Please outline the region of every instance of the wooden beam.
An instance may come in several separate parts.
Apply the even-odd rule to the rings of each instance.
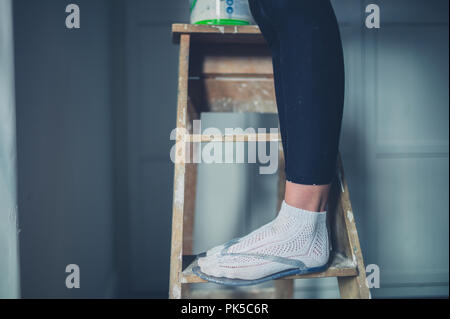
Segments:
[[[173,206],[171,248],[169,290],[169,297],[172,299],[180,299],[182,295],[181,275],[182,269],[183,222],[184,206],[184,195],[186,166],[183,161],[178,159],[185,159],[185,153],[183,139],[185,138],[184,133],[187,126],[188,81],[189,67],[190,37],[187,33],[181,36],[180,43],[179,68],[178,91],[177,120],[177,126],[179,132],[177,138],[177,146],[176,155],[177,163],[175,164],[174,181]]]
[[[338,278],[338,282],[341,295],[342,298],[362,299],[366,299],[370,298],[370,292],[366,280],[366,273],[356,225],[350,198],[348,186],[345,178],[343,164],[341,156],[339,156],[338,163],[338,171],[339,181],[341,185],[341,190],[338,208],[338,212],[345,223],[346,233],[348,237],[348,247],[347,252],[357,266],[358,275],[350,278]]]
[[[179,43],[182,34],[188,34],[192,35],[192,41],[213,42],[231,42],[260,43],[264,43],[265,41],[258,26],[254,25],[240,26],[223,26],[203,25],[181,24],[172,24],[172,34],[174,43]]]
[[[347,258],[340,254],[333,254],[331,258],[332,258],[332,262],[329,268],[324,272],[305,275],[299,275],[287,277],[279,280],[303,279],[310,278],[342,277],[354,277],[358,275],[356,267],[352,260],[347,259]],[[191,271],[193,267],[197,266],[197,260],[193,260],[195,261],[189,264],[183,272],[182,279],[182,283],[202,283],[207,282],[196,275]]]
[[[201,143],[216,142],[255,142],[259,141],[260,142],[278,142],[282,140],[279,133],[276,134],[272,133],[250,133],[248,134],[239,134],[227,135],[223,134],[219,135],[194,134],[189,134],[186,138],[186,142],[197,142]]]

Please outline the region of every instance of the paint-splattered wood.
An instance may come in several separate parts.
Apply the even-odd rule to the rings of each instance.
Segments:
[[[357,266],[357,276],[350,278],[338,278],[340,293],[342,298],[362,299],[366,299],[370,298],[370,292],[366,282],[366,275],[364,263],[357,230],[352,207],[347,182],[345,178],[343,164],[341,156],[339,156],[338,163],[338,174],[340,186],[340,197],[338,203],[337,210],[340,220],[344,222],[346,232],[345,232],[348,237],[346,244],[345,251],[347,256],[351,256],[352,260]]]
[[[332,261],[329,268],[324,272],[313,274],[294,276],[287,277],[283,279],[296,279],[315,278],[336,277],[340,277],[357,276],[357,267],[351,259],[346,258],[340,254],[332,254]],[[182,274],[182,283],[201,283],[206,281],[200,278],[193,273],[192,270],[193,267],[197,266],[197,259],[196,259],[186,267]],[[187,258],[192,258],[192,256],[184,256]]]
[[[253,78],[242,79],[241,74],[236,74],[236,78],[225,78],[221,77],[207,78],[203,78],[196,80],[190,80],[189,84],[195,89],[189,93],[200,91],[203,93],[203,98],[197,100],[203,110],[211,112],[240,112],[277,113],[277,107],[274,88],[273,79],[257,77],[255,74]]]
[[[219,75],[223,76],[230,75],[258,75],[268,77],[273,77],[272,58],[271,53],[267,45],[263,44],[248,44],[222,43],[218,44],[204,43],[195,43],[192,48],[191,67],[191,76],[204,75]]]
[[[221,287],[218,289],[204,289],[203,287],[199,287],[199,289],[193,289],[188,297],[191,299],[280,299],[277,298],[273,287],[261,288],[249,287],[245,287],[227,288]]]
[[[190,45],[190,37],[187,33],[181,36],[180,44],[179,63],[178,96],[177,111],[177,128],[181,129],[177,135],[177,144],[176,155],[177,163],[175,164],[174,181],[173,201],[172,224],[171,250],[170,263],[169,296],[172,299],[179,299],[182,295],[181,274],[182,270],[183,240],[183,220],[185,200],[185,178],[186,168],[184,163],[177,160],[185,158],[185,153],[182,141],[185,137],[183,132],[187,127],[188,115],[187,117],[188,89],[189,59]]]
[[[251,141],[256,142],[256,141],[265,142],[277,142],[281,141],[280,133],[250,133],[248,134],[218,135],[196,134],[190,134],[186,137],[186,141],[191,142],[199,142],[203,143],[210,142],[247,142]]]
[[[178,43],[182,34],[188,34],[192,35],[192,41],[213,42],[233,42],[238,43],[242,42],[247,43],[264,43],[265,41],[261,34],[259,27],[255,25],[241,26],[221,26],[203,25],[181,24],[173,24],[172,26],[173,42]]]

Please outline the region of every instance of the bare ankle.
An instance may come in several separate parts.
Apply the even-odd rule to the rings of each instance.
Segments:
[[[330,185],[304,185],[286,182],[285,202],[289,205],[301,209],[316,212],[321,212],[325,211],[328,200]]]

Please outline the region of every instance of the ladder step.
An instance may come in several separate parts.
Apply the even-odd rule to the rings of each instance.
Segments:
[[[357,267],[353,260],[346,257],[339,253],[333,253],[331,257],[332,261],[330,267],[324,272],[312,274],[304,275],[299,275],[282,278],[285,279],[297,279],[314,278],[337,277],[349,277],[358,275]],[[197,255],[184,255],[183,258],[183,269],[181,281],[183,283],[202,283],[207,282],[200,278],[193,273],[192,270],[197,264]]]
[[[227,135],[223,134],[219,135],[195,134],[188,134],[186,140],[189,142],[199,142],[203,143],[210,142],[248,142],[252,141],[271,142],[281,142],[281,137],[279,133],[274,134],[270,133],[263,133],[261,134],[257,133],[252,134],[239,134]]]
[[[219,26],[203,25],[181,24],[172,24],[173,43],[180,43],[180,36],[183,34],[189,34],[195,42],[218,43],[224,42],[237,43],[252,43],[261,44],[266,42],[261,34],[259,27],[255,25],[231,26]]]
[[[203,287],[196,289],[194,288],[190,290],[189,295],[189,299],[273,299],[276,293],[275,287],[234,287],[230,288],[225,286],[218,289],[203,289]]]

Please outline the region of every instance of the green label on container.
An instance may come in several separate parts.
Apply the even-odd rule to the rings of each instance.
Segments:
[[[249,21],[234,19],[206,19],[208,20],[203,20],[195,22],[194,24],[209,25],[250,25],[250,23]]]

